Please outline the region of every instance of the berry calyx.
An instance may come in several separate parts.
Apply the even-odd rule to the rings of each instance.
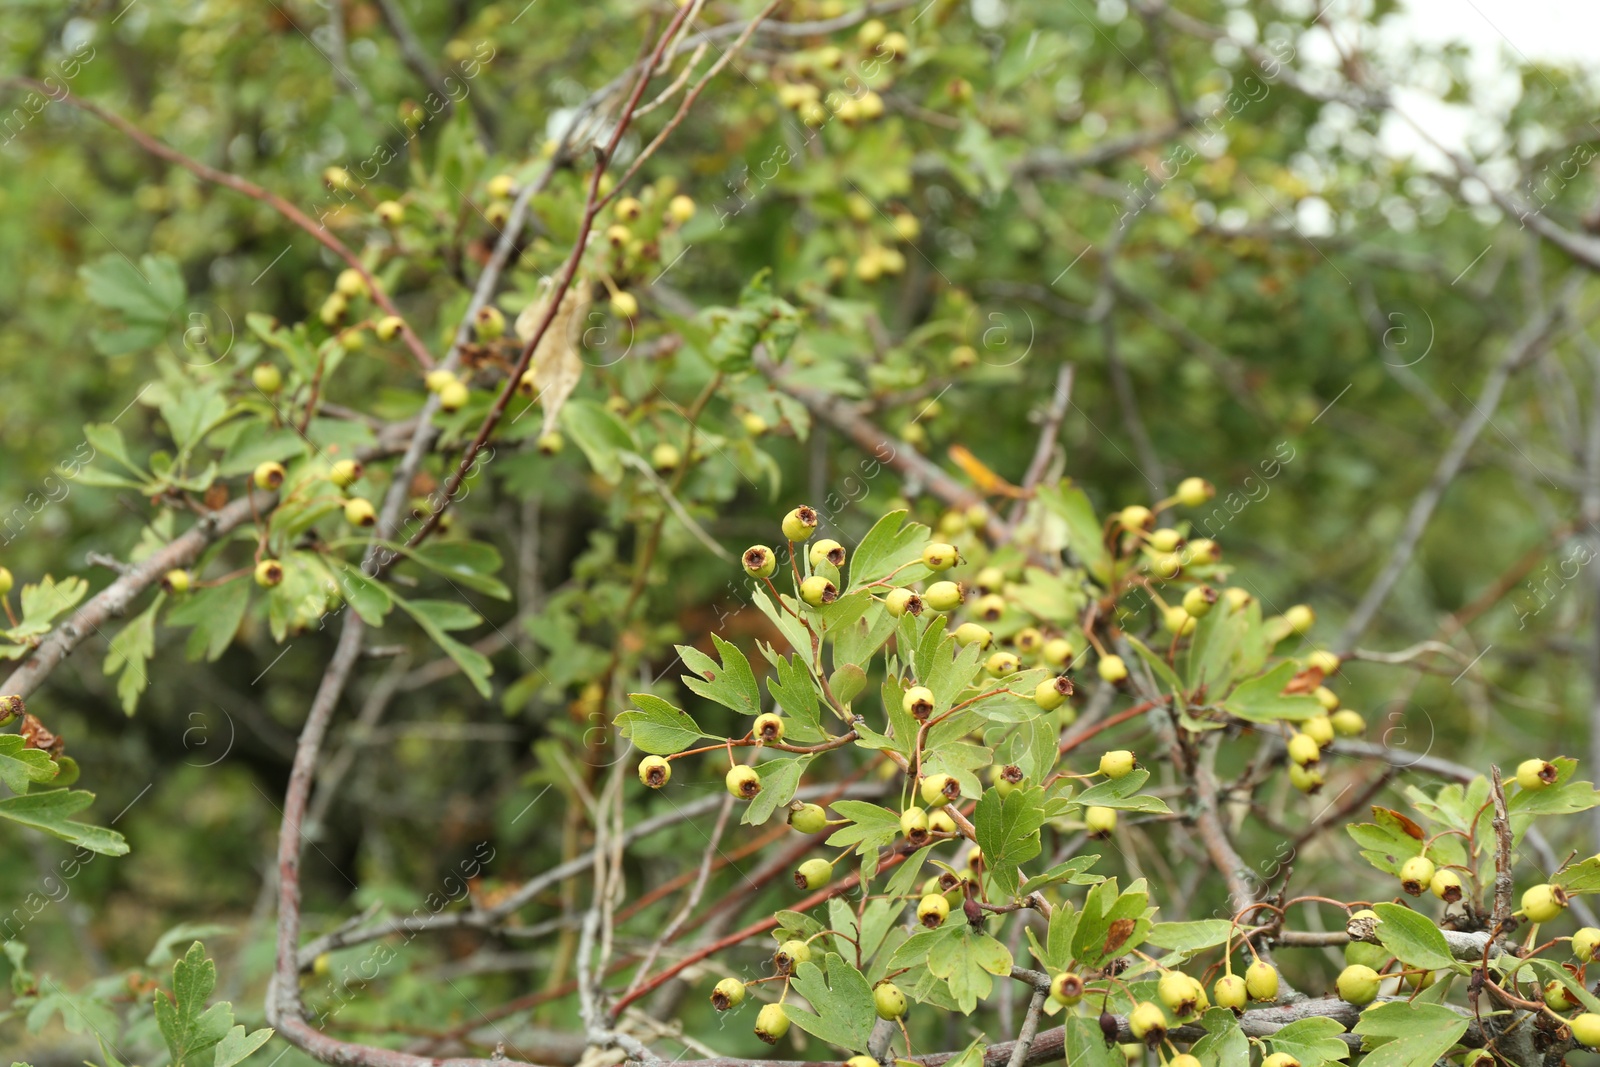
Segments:
[[[1541,759],[1530,759],[1519,763],[1515,777],[1521,788],[1532,791],[1542,789],[1554,784],[1559,776],[1559,770],[1551,763]]]
[[[814,803],[798,803],[791,809],[788,820],[790,826],[798,832],[809,835],[819,833],[827,828],[827,817],[823,807]]]
[[[899,820],[901,829],[906,838],[912,845],[920,846],[928,841],[930,835],[928,818],[925,809],[915,806],[907,808],[901,815]]]
[[[268,461],[260,464],[254,469],[252,480],[257,488],[268,491],[276,490],[282,485],[287,473],[282,464],[274,461]]]
[[[1008,652],[996,652],[988,658],[985,664],[985,669],[990,676],[997,678],[1004,678],[1016,673],[1021,667],[1020,661],[1015,654]]]
[[[280,584],[284,577],[284,570],[281,563],[274,559],[264,559],[257,564],[254,570],[254,579],[258,586],[265,588],[271,588]]]
[[[1238,1012],[1243,1010],[1248,1000],[1248,995],[1245,980],[1237,975],[1225,974],[1216,980],[1213,989],[1214,1000],[1218,1006]]]
[[[1461,880],[1455,872],[1447,869],[1438,869],[1429,884],[1429,888],[1433,894],[1448,903],[1453,903],[1459,901],[1463,894],[1463,888]]]
[[[1070,1006],[1076,1004],[1083,998],[1085,990],[1084,980],[1078,975],[1070,972],[1063,972],[1052,979],[1050,990],[1051,996],[1064,1005]]]
[[[753,725],[752,732],[755,737],[765,742],[774,742],[781,741],[785,732],[785,723],[782,717],[776,713],[768,712],[757,717]]]
[[[1380,985],[1380,978],[1377,972],[1370,967],[1359,964],[1348,965],[1336,979],[1336,988],[1340,999],[1358,1006],[1364,1006],[1376,999]]]
[[[843,567],[846,557],[846,550],[838,541],[831,539],[820,539],[811,545],[808,555],[811,564],[814,568],[820,566],[824,563],[828,563],[837,569]]]
[[[959,554],[956,548],[950,544],[939,542],[931,542],[924,546],[921,556],[923,564],[934,572],[942,572],[954,566],[959,560]]]
[[[783,1006],[775,1003],[770,1003],[763,1006],[758,1014],[754,1030],[755,1035],[764,1042],[773,1046],[788,1032],[790,1021]]]
[[[359,461],[352,459],[336,461],[330,469],[329,480],[338,488],[345,489],[360,479],[364,472],[364,467]]]
[[[925,805],[930,808],[938,808],[960,797],[960,784],[951,774],[940,773],[924,777],[919,784],[919,794]]]
[[[352,497],[345,502],[343,511],[346,522],[353,526],[360,527],[370,527],[376,524],[377,518],[375,509],[371,502],[361,497]]]
[[[771,549],[763,545],[756,545],[746,549],[741,558],[741,563],[746,574],[755,578],[766,578],[775,573],[777,564],[776,556]]]
[[[1521,911],[1531,921],[1537,923],[1549,922],[1559,917],[1568,905],[1568,894],[1559,886],[1551,884],[1539,884],[1525,891],[1521,899]]]
[[[1037,706],[1043,711],[1051,711],[1061,706],[1074,691],[1072,680],[1066,674],[1043,680],[1035,688],[1034,699]]]
[[[918,920],[924,928],[933,929],[942,925],[949,914],[950,906],[948,901],[943,894],[932,894],[921,897],[917,909]]]
[[[960,606],[964,599],[964,590],[960,584],[952,581],[946,580],[932,583],[921,596],[927,606],[938,612],[949,612]]]
[[[795,872],[794,879],[796,887],[802,890],[814,890],[822,887],[833,879],[833,864],[824,858],[812,858],[801,863]]]
[[[1026,779],[1020,767],[1013,764],[992,766],[990,775],[991,781],[997,793],[1002,797],[1006,796]]]
[[[902,698],[902,707],[903,711],[919,721],[926,720],[933,713],[935,697],[931,689],[924,686],[916,685],[906,690]]]
[[[1115,829],[1117,822],[1117,809],[1099,806],[1090,806],[1085,809],[1084,816],[1085,825],[1091,837],[1104,838],[1110,835]]]
[[[740,1005],[746,997],[746,988],[743,982],[733,977],[729,977],[721,980],[716,984],[710,998],[715,1011],[724,1012]]]
[[[992,633],[986,628],[977,623],[967,622],[956,628],[952,635],[958,645],[963,647],[975,644],[981,649],[987,648],[992,640]]]
[[[913,618],[919,617],[924,609],[925,605],[922,597],[910,589],[902,588],[896,588],[884,597],[885,606],[890,615],[897,618],[909,613]]]
[[[1269,1001],[1276,1000],[1279,992],[1279,975],[1275,968],[1261,960],[1255,960],[1247,969],[1245,975],[1245,987],[1250,999],[1258,1001]]]
[[[270,363],[262,363],[257,365],[252,369],[251,376],[252,382],[259,391],[267,395],[275,395],[282,387],[282,376],[279,368]]]
[[[785,515],[781,523],[782,531],[787,539],[792,542],[802,542],[808,540],[814,533],[819,523],[818,513],[810,506],[800,505]]]
[[[1600,1047],[1600,1014],[1586,1012],[1574,1017],[1569,1023],[1574,1040],[1587,1047],[1594,1048]]]
[[[822,575],[812,575],[802,581],[800,589],[801,599],[810,606],[819,608],[827,604],[833,603],[838,597],[838,590],[835,584]]]
[[[1128,669],[1120,656],[1112,654],[1102,656],[1097,663],[1097,672],[1101,679],[1112,684],[1120,683],[1128,677]]]
[[[1177,501],[1187,507],[1199,507],[1214,497],[1216,487],[1201,477],[1189,477],[1182,480],[1177,487],[1175,495]]]
[[[1167,1030],[1165,1014],[1159,1006],[1149,1001],[1145,1001],[1137,1004],[1127,1015],[1127,1025],[1134,1038],[1151,1046],[1159,1043],[1165,1036]]]
[[[641,760],[638,769],[639,780],[648,788],[659,789],[665,786],[670,780],[672,771],[670,762],[658,755],[650,755]]]
[[[1435,864],[1425,856],[1418,855],[1409,859],[1401,866],[1399,874],[1403,890],[1410,895],[1418,896],[1428,889],[1436,873]]]
[[[776,971],[782,975],[792,974],[795,968],[811,959],[811,950],[807,942],[800,940],[790,940],[782,943],[773,958]]]
[[[908,1004],[904,993],[892,983],[886,981],[875,987],[873,993],[875,1010],[878,1017],[887,1020],[899,1019],[906,1014]]]
[[[1121,779],[1133,771],[1137,765],[1135,754],[1129,750],[1112,750],[1103,754],[1099,762],[1099,772],[1111,779]]]
[[[725,785],[729,793],[738,799],[751,800],[760,793],[762,786],[759,773],[751,766],[739,765],[731,768],[725,776]]]

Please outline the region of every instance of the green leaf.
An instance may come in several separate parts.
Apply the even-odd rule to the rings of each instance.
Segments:
[[[132,715],[137,705],[138,699],[148,685],[147,664],[154,651],[154,625],[156,613],[165,599],[164,595],[158,595],[148,608],[123,628],[111,641],[103,667],[103,673],[107,675],[122,671],[117,683],[117,690],[125,714]]]
[[[966,925],[949,923],[934,933],[944,935],[934,939],[928,951],[927,960],[929,971],[946,982],[960,1010],[969,1015],[975,1009],[979,1001],[987,999],[993,987],[992,976],[1009,975],[1014,962],[1010,952],[1001,942]]]
[[[1149,780],[1149,771],[1143,768],[1137,768],[1120,779],[1111,779],[1090,788],[1073,799],[1073,803],[1085,806],[1100,806],[1138,812],[1164,814],[1171,810],[1159,797],[1138,794],[1138,790]]]
[[[1214,919],[1189,922],[1156,923],[1152,925],[1146,938],[1148,943],[1181,955],[1188,955],[1224,943],[1229,937],[1233,924],[1226,920]]]
[[[849,561],[849,590],[853,591],[884,578],[899,566],[920,558],[920,553],[930,534],[929,528],[917,522],[905,523],[907,511],[898,509],[887,514],[877,521],[856,547]],[[926,576],[927,567],[908,567],[896,576],[896,584],[906,584]]]
[[[562,406],[559,418],[565,432],[580,448],[597,474],[609,485],[617,485],[621,480],[623,470],[620,452],[639,452],[639,446],[627,426],[601,405],[592,400],[574,398]]]
[[[1600,856],[1595,856],[1563,869],[1552,880],[1553,884],[1558,885],[1570,894],[1576,894],[1600,891]]]
[[[68,817],[88,807],[94,801],[94,793],[57,789],[0,799],[0,817],[51,835],[99,854],[117,856],[126,854],[129,848],[122,836],[111,830],[70,820]]]
[[[102,307],[119,312],[132,321],[165,325],[172,313],[186,299],[186,289],[177,261],[164,254],[142,256],[138,267],[119,253],[106,255],[92,263],[81,266],[78,273],[85,284],[85,294],[90,301]]]
[[[1519,790],[1508,798],[1507,807],[1509,813],[1516,815],[1537,815],[1568,814],[1588,810],[1600,804],[1600,794],[1591,782],[1573,780],[1578,761],[1565,757],[1559,757],[1549,761],[1559,769],[1556,782],[1546,788],[1534,790]]]
[[[1281,1028],[1266,1039],[1273,1051],[1287,1053],[1300,1061],[1302,1067],[1318,1067],[1323,1064],[1344,1060],[1349,1056],[1349,1047],[1337,1036],[1344,1032],[1344,1026],[1333,1018],[1315,1017],[1296,1021]]]
[[[792,1023],[821,1040],[856,1053],[864,1053],[876,1019],[872,990],[864,975],[836,953],[828,952],[824,961],[826,970],[809,961],[799,965],[791,982],[793,990],[805,998],[815,1012],[789,1005],[788,1014]]]
[[[1205,1012],[1201,1021],[1207,1033],[1189,1049],[1207,1067],[1236,1067],[1249,1062],[1249,1043],[1232,1011],[1226,1008],[1212,1007]]]
[[[26,740],[20,734],[0,734],[0,779],[13,793],[22,794],[28,792],[30,782],[49,782],[57,776],[57,767],[48,754],[42,750],[26,747]]]
[[[342,596],[363,622],[372,627],[381,626],[384,619],[393,608],[394,600],[384,585],[370,577],[358,567],[341,561],[334,569],[335,578]],[[476,621],[467,625],[477,625]]]
[[[740,822],[747,825],[763,825],[779,807],[787,804],[793,799],[805,770],[812,760],[813,756],[802,756],[797,758],[778,758],[761,763],[758,767],[762,780],[762,790],[746,807]]]
[[[232,1067],[248,1058],[266,1044],[276,1032],[270,1028],[262,1028],[247,1034],[245,1026],[237,1025],[232,1028],[215,1047],[212,1067]]]
[[[1067,526],[1068,546],[1075,557],[1097,577],[1103,577],[1109,564],[1109,556],[1103,540],[1103,529],[1084,490],[1071,485],[1070,479],[1065,479],[1056,487],[1040,486],[1037,491],[1037,499],[1048,510],[1062,519]]]
[[[1265,673],[1240,683],[1223,703],[1225,710],[1239,718],[1254,722],[1263,723],[1281,720],[1305,720],[1324,713],[1317,699],[1308,694],[1284,694],[1283,690],[1297,671],[1297,665],[1286,660]]]
[[[863,853],[892,844],[900,833],[899,814],[866,801],[841,800],[833,802],[832,807],[837,814],[851,821],[840,827],[826,840],[829,845],[839,847],[856,844]]]
[[[210,937],[230,934],[233,928],[223,924],[200,922],[184,922],[170,929],[161,936],[146,957],[145,965],[150,968],[166,967],[177,959],[176,949],[182,942],[192,942]]]
[[[409,550],[407,554],[411,560],[445,577],[454,583],[470,588],[501,600],[510,600],[510,590],[495,575],[502,569],[503,559],[498,549],[488,543],[467,541],[438,541],[423,544]]]
[[[838,667],[829,678],[829,686],[836,700],[847,708],[866,686],[868,681],[867,674],[861,666],[853,663],[845,663]]]
[[[1106,880],[1091,888],[1085,900],[1079,921],[1073,935],[1072,957],[1086,968],[1098,968],[1109,960],[1119,957],[1142,943],[1151,923],[1145,914],[1148,904],[1148,896],[1142,880],[1134,882],[1127,891],[1119,893],[1115,878]],[[1126,936],[1112,936],[1114,926],[1120,931],[1128,931]]]
[[[745,655],[734,645],[713,633],[713,644],[722,662],[718,662],[692,646],[678,645],[677,650],[691,673],[682,676],[682,680],[694,692],[743,714],[756,715],[761,713],[761,697],[753,672]]]
[[[644,752],[657,755],[671,755],[687,748],[699,739],[711,736],[704,733],[692,717],[659,697],[646,693],[634,693],[629,697],[640,710],[623,712],[616,716],[615,722],[620,732]],[[766,794],[766,788],[756,799],[760,801]]]
[[[1107,1044],[1096,1022],[1080,1016],[1072,1016],[1067,1019],[1065,1026],[1065,1062],[1073,1067],[1125,1067],[1128,1061],[1117,1046]]]
[[[413,603],[396,596],[394,600],[459,667],[482,697],[488,698],[492,691],[491,680],[493,669],[488,658],[476,650],[451,638],[444,628],[435,623],[431,612],[437,611],[441,601],[420,601]],[[450,612],[454,612],[460,605],[451,605]]]
[[[252,472],[261,462],[284,461],[301,454],[305,448],[304,440],[295,430],[285,427],[272,427],[265,422],[251,421],[245,423],[229,444],[218,466],[219,476],[232,477]]]
[[[253,582],[246,578],[239,578],[195,590],[181,598],[167,614],[165,621],[169,626],[189,626],[194,628],[187,642],[186,651],[191,660],[215,661],[232,644],[250,602]]]
[[[1364,1067],[1430,1067],[1448,1052],[1466,1031],[1469,1021],[1444,1006],[1393,1001],[1373,1005],[1363,1010],[1352,1032],[1363,1037],[1363,1049],[1369,1052],[1362,1062]]]
[[[85,438],[95,452],[96,457],[103,455],[111,459],[138,478],[141,484],[149,480],[148,472],[133,460],[129,454],[120,430],[110,424],[89,424],[84,427]],[[80,471],[79,478],[87,471]]]
[[[1020,888],[1020,864],[1036,857],[1041,850],[1040,830],[1045,820],[1042,787],[1016,787],[1003,797],[998,790],[986,790],[975,807],[972,818],[978,844],[982,851],[991,886],[1007,898],[1015,896]]]
[[[770,657],[774,663],[775,675],[767,679],[768,691],[789,719],[787,736],[800,743],[813,743],[821,741],[824,736],[821,728],[819,695],[816,683],[798,656],[785,658],[774,655]]]
[[[1442,933],[1430,919],[1401,905],[1380,902],[1372,909],[1380,916],[1374,932],[1381,943],[1402,962],[1412,967],[1433,970],[1450,967],[1455,960]]]
[[[58,581],[47,575],[37,584],[27,584],[22,587],[20,598],[22,625],[14,629],[13,633],[41,634],[48,631],[53,620],[76,605],[87,594],[89,586],[84,579],[74,576]]]
[[[206,957],[202,944],[196,940],[185,955],[174,964],[173,991],[170,995],[158,990],[154,1002],[156,1019],[171,1055],[174,1067],[196,1067],[212,1058],[207,1054],[227,1035],[233,1024],[231,1006],[222,1002],[207,1009],[205,1002],[215,987],[216,974],[214,962]]]

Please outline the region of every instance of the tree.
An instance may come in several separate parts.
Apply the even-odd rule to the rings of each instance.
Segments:
[[[1600,502],[1600,374],[1587,328],[1599,250],[1587,221],[1590,89],[1535,67],[1495,142],[1473,157],[1439,142],[1443,170],[1381,156],[1373,145],[1411,73],[1470,89],[1449,51],[1398,61],[1351,46],[1376,22],[1217,4],[1036,4],[464,5],[412,14],[388,1],[251,10],[121,11],[19,37],[8,131],[49,180],[12,179],[14,260],[69,226],[112,247],[56,255],[2,337],[26,404],[12,436],[23,501],[4,514],[7,676],[0,818],[43,870],[9,875],[20,904],[3,920],[19,1031],[63,1026],[110,1066],[152,1054],[224,1067],[252,1056],[370,1065],[752,1058],[977,1064],[1305,1064],[1559,1063],[1600,1041],[1593,983],[1596,793],[1572,757],[1589,714],[1465,735],[1447,714],[1593,703],[1593,679],[1565,669]],[[28,950],[78,884],[109,909],[129,880],[175,880],[158,928],[137,922],[98,975],[33,973]],[[202,918],[251,913],[218,1003]],[[86,823],[78,774],[130,798]],[[67,670],[95,655],[111,683]]]

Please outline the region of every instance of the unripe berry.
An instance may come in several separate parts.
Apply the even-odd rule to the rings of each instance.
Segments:
[[[394,200],[386,200],[376,204],[375,213],[380,223],[386,226],[397,226],[403,221],[405,210],[403,204]]]
[[[1316,668],[1326,677],[1331,676],[1339,670],[1341,661],[1339,656],[1331,651],[1323,650],[1315,650],[1307,656],[1307,666]]]
[[[377,517],[376,512],[371,502],[362,497],[353,497],[345,502],[343,510],[346,522],[353,526],[362,527],[370,527],[376,524]]]
[[[1215,487],[1203,478],[1195,477],[1188,477],[1179,483],[1175,495],[1179,503],[1192,508],[1201,506],[1212,498],[1215,494]]]
[[[364,467],[359,461],[351,459],[336,461],[330,469],[329,480],[338,488],[345,489],[361,478],[364,472]]]
[[[251,375],[254,386],[262,393],[268,395],[276,394],[282,387],[282,376],[277,366],[270,363],[260,363],[253,368]]]
[[[6,567],[0,567],[0,597],[7,595],[14,588],[14,576]]]
[[[1555,783],[1559,776],[1559,770],[1553,764],[1541,759],[1530,759],[1520,763],[1517,768],[1516,779],[1520,787],[1525,790],[1539,790]]]
[[[336,279],[335,288],[337,292],[347,298],[354,298],[367,295],[368,288],[365,280],[360,272],[352,268],[348,268],[340,272]]]
[[[1163,613],[1163,623],[1168,632],[1181,636],[1192,632],[1197,624],[1197,620],[1182,606],[1173,606],[1166,609]]]
[[[1117,813],[1116,809],[1098,806],[1088,806],[1084,812],[1084,821],[1090,836],[1098,838],[1108,837],[1115,829],[1117,822]]]
[[[626,225],[614,224],[605,230],[605,239],[614,247],[621,247],[626,245],[632,240],[632,232]]]
[[[1540,884],[1529,888],[1521,897],[1521,911],[1531,921],[1537,923],[1549,922],[1559,917],[1568,905],[1568,897],[1565,891],[1559,886],[1551,884]]]
[[[725,785],[729,793],[739,799],[750,800],[759,794],[762,787],[759,773],[755,768],[743,765],[736,765],[729,770],[725,776]]]
[[[1302,635],[1309,631],[1315,622],[1315,614],[1312,608],[1306,605],[1294,605],[1284,613],[1284,619],[1288,624],[1291,634]]]
[[[643,208],[639,200],[633,197],[623,197],[616,201],[614,208],[614,215],[623,222],[634,222],[641,216]]]
[[[743,554],[741,560],[745,574],[755,578],[766,578],[775,573],[777,564],[776,557],[771,549],[763,545],[755,545],[747,549]]]
[[[1043,636],[1037,628],[1029,626],[1017,632],[1013,637],[1013,641],[1020,653],[1031,654],[1039,650],[1043,644]]]
[[[1102,754],[1099,763],[1099,772],[1111,779],[1121,779],[1133,771],[1137,765],[1135,754],[1129,750],[1111,750]]]
[[[498,200],[508,199],[512,197],[516,190],[516,182],[514,177],[509,174],[502,173],[496,175],[489,180],[486,186],[486,192],[490,198]]]
[[[1294,763],[1304,766],[1316,762],[1320,759],[1321,749],[1316,740],[1308,734],[1296,731],[1290,738],[1287,744],[1288,755]]]
[[[1575,959],[1581,963],[1586,964],[1594,960],[1597,952],[1600,948],[1600,928],[1586,927],[1579,930],[1573,935],[1571,945]]]
[[[352,177],[346,169],[336,166],[330,166],[323,171],[322,178],[324,184],[334,191],[348,191],[352,186]]]
[[[775,969],[779,975],[793,974],[798,965],[810,961],[812,953],[808,943],[802,940],[790,940],[782,943],[774,955],[773,960]]]
[[[934,706],[934,695],[930,689],[921,685],[909,687],[902,696],[902,710],[919,721],[924,720],[932,713]]]
[[[926,811],[920,807],[913,806],[903,810],[899,821],[902,832],[911,844],[918,846],[926,843],[929,837],[929,825]]]
[[[892,983],[884,982],[875,987],[873,993],[875,1010],[878,1017],[887,1020],[899,1019],[905,1015],[908,1007],[906,998],[902,991]]]
[[[886,26],[881,20],[872,19],[861,24],[857,31],[858,42],[864,50],[871,51],[883,40],[888,31]]]
[[[429,371],[425,376],[424,383],[426,388],[429,392],[438,393],[452,383],[458,381],[456,374],[451,370],[443,368],[437,368]]]
[[[1563,983],[1557,980],[1551,980],[1542,987],[1542,997],[1547,1007],[1556,1012],[1566,1011],[1575,1007],[1576,1003]]]
[[[1461,899],[1463,892],[1463,886],[1460,878],[1455,872],[1448,869],[1438,869],[1428,885],[1433,894],[1448,903],[1453,903]]]
[[[1070,678],[1065,675],[1043,680],[1035,688],[1034,699],[1037,706],[1044,711],[1052,711],[1061,706],[1073,692],[1074,687]]]
[[[1014,788],[1026,779],[1020,767],[1013,764],[992,766],[990,772],[991,782],[997,792],[1002,797],[1009,795]]]
[[[1336,986],[1340,999],[1358,1006],[1364,1006],[1376,999],[1379,990],[1380,980],[1378,973],[1369,967],[1357,964],[1348,966],[1341,972],[1336,981]]]
[[[1364,733],[1366,724],[1364,718],[1360,713],[1347,709],[1335,712],[1331,717],[1331,722],[1336,733],[1341,736],[1358,736]]]
[[[937,572],[947,570],[959,562],[959,554],[956,548],[949,544],[941,542],[931,542],[923,548],[921,555],[922,562],[931,570]]]
[[[1118,655],[1102,655],[1097,664],[1097,672],[1104,681],[1114,684],[1122,682],[1128,677],[1128,670],[1123,660]]]
[[[925,927],[931,929],[941,926],[949,914],[950,906],[946,898],[941,894],[923,896],[917,907],[917,916],[920,923]]]
[[[768,1045],[774,1045],[788,1032],[790,1021],[783,1006],[776,1003],[770,1003],[763,1006],[758,1014],[754,1030],[755,1035]]]
[[[924,777],[919,784],[919,794],[925,805],[930,808],[939,808],[960,796],[960,785],[951,774],[940,773]]]
[[[755,720],[752,731],[754,736],[764,742],[771,743],[781,741],[785,733],[785,721],[781,716],[775,713],[769,712],[759,715]]]
[[[1436,872],[1435,864],[1425,856],[1418,855],[1409,859],[1400,868],[1400,877],[1403,890],[1410,895],[1417,896],[1426,891],[1433,879]]]
[[[1304,721],[1301,725],[1302,732],[1314,739],[1320,747],[1325,747],[1333,742],[1335,736],[1335,731],[1331,719],[1326,716],[1315,716]]]
[[[1283,1052],[1278,1052],[1265,1057],[1262,1063],[1262,1067],[1301,1067],[1300,1061],[1290,1054]]]
[[[551,456],[559,454],[564,449],[564,437],[559,431],[551,430],[540,434],[536,440],[536,448],[542,455]]]
[[[1185,594],[1182,601],[1183,608],[1190,616],[1201,618],[1208,614],[1218,599],[1218,595],[1214,588],[1207,585],[1201,585],[1190,589]]]
[[[1141,530],[1148,526],[1154,516],[1148,507],[1137,505],[1131,505],[1122,509],[1117,515],[1118,526],[1127,531]]]
[[[1325,710],[1331,712],[1337,710],[1340,705],[1340,699],[1332,690],[1325,686],[1318,686],[1313,691],[1312,695]]]
[[[1585,1012],[1573,1018],[1569,1023],[1574,1040],[1583,1045],[1590,1048],[1600,1048],[1600,1014]]]
[[[503,228],[509,221],[512,210],[511,202],[504,200],[496,200],[488,204],[483,213],[484,219],[497,231]]]
[[[903,588],[898,588],[890,591],[884,598],[885,606],[890,615],[897,618],[908,613],[914,618],[919,617],[924,609],[925,605],[922,597],[909,589]]]
[[[1135,1038],[1150,1045],[1158,1044],[1166,1035],[1166,1015],[1157,1004],[1147,1001],[1138,1003],[1127,1015],[1127,1024],[1130,1031]]]
[[[782,531],[787,539],[792,542],[802,542],[807,540],[814,534],[819,522],[818,514],[811,507],[803,505],[788,512],[782,520]]]
[[[667,213],[673,222],[681,225],[689,221],[695,215],[696,205],[691,198],[682,194],[673,197],[668,204]]]
[[[845,1061],[845,1067],[882,1067],[874,1057],[867,1055],[857,1055],[849,1058]]]
[[[191,586],[191,577],[188,571],[181,569],[175,569],[167,571],[161,582],[162,586],[167,592],[178,595],[188,592]]]
[[[1158,981],[1158,995],[1161,1001],[1173,1015],[1180,1018],[1194,1013],[1198,1006],[1203,990],[1198,981],[1192,977],[1180,971],[1166,971]]]
[[[1325,782],[1324,776],[1315,764],[1307,767],[1292,762],[1289,766],[1289,779],[1292,786],[1303,793],[1314,794],[1319,791]]]
[[[1076,1004],[1083,998],[1085,990],[1084,982],[1080,975],[1069,972],[1063,972],[1055,976],[1052,980],[1050,990],[1053,997],[1064,1005],[1069,1006]]]
[[[1245,980],[1237,975],[1225,974],[1216,980],[1213,990],[1214,999],[1217,1005],[1237,1012],[1242,1010],[1247,1002],[1248,996]]]
[[[478,339],[485,342],[496,340],[504,335],[506,323],[503,313],[497,308],[492,305],[485,305],[479,309],[474,318],[474,329]]]
[[[974,606],[974,613],[978,619],[991,622],[999,620],[1005,612],[1006,606],[1006,601],[1004,597],[996,594],[989,594],[979,597]]]
[[[960,345],[951,350],[948,357],[953,370],[960,371],[969,369],[977,363],[977,355],[975,349],[969,345]]]
[[[380,341],[390,341],[399,335],[405,325],[403,319],[394,315],[388,315],[379,319],[374,328],[374,332]],[[450,374],[447,370],[444,374]]]
[[[1207,538],[1190,540],[1187,544],[1185,550],[1186,559],[1189,564],[1204,566],[1215,563],[1221,556],[1221,549],[1214,540]]]
[[[1020,668],[1020,662],[1017,656],[1008,652],[996,652],[987,659],[985,666],[987,673],[996,678],[1004,678],[1016,673]]]
[[[681,450],[676,446],[668,442],[659,442],[652,448],[650,460],[653,469],[664,472],[675,470],[682,461]]]
[[[440,407],[447,412],[454,412],[461,409],[466,403],[469,398],[469,388],[459,380],[452,380],[443,387],[439,392]]]
[[[1279,975],[1275,968],[1261,960],[1256,960],[1247,969],[1245,975],[1245,987],[1250,999],[1258,1001],[1271,1001],[1277,999],[1279,988]]]
[[[946,809],[940,808],[931,812],[929,816],[929,833],[939,833],[953,835],[958,832],[954,820]]]
[[[980,570],[975,579],[974,583],[979,591],[986,594],[1000,591],[1005,583],[1005,573],[1000,567],[988,566]]]
[[[1174,579],[1180,574],[1186,562],[1182,554],[1176,552],[1158,553],[1151,557],[1149,568],[1151,573],[1164,580]]]
[[[1146,537],[1146,544],[1152,550],[1159,553],[1169,553],[1175,550],[1183,544],[1182,534],[1174,528],[1167,527],[1154,530]]]
[[[264,559],[257,564],[254,570],[254,579],[258,586],[265,588],[271,588],[280,584],[284,576],[284,571],[280,561],[273,559]]]
[[[811,545],[808,555],[811,565],[815,568],[826,562],[837,569],[843,567],[846,559],[846,549],[836,540],[824,538],[818,540]]]
[[[658,755],[649,755],[640,761],[638,768],[638,776],[642,784],[653,789],[659,789],[665,786],[670,780],[672,771],[670,762]]]
[[[987,648],[992,640],[992,634],[988,629],[976,623],[968,622],[956,628],[952,635],[958,645],[963,646],[975,644],[981,649]]]
[[[966,859],[967,866],[974,872],[983,870],[983,856],[981,848],[975,846],[968,851]]]
[[[639,309],[638,300],[632,293],[625,291],[618,291],[611,295],[609,303],[611,312],[617,317],[623,319],[632,319],[637,316]]]
[[[347,298],[339,292],[333,292],[326,297],[319,309],[319,319],[324,325],[332,327],[338,323],[345,315],[348,305]]]
[[[813,575],[803,580],[800,587],[801,599],[810,606],[819,607],[832,603],[838,598],[838,590],[834,583],[821,575]]]
[[[1053,638],[1045,643],[1041,651],[1042,657],[1047,664],[1054,667],[1060,667],[1069,663],[1074,658],[1074,650],[1071,642],[1063,638]]]
[[[946,580],[933,583],[921,596],[927,606],[938,612],[949,612],[960,606],[964,598],[964,591],[959,583]]]
[[[754,412],[746,412],[741,417],[741,424],[747,434],[757,438],[767,433],[770,427],[766,419]]]
[[[798,832],[809,835],[819,833],[827,828],[827,817],[823,807],[814,803],[800,803],[793,807],[788,818],[789,825]]]
[[[824,858],[812,858],[801,863],[795,872],[794,879],[796,887],[802,890],[817,890],[833,879],[833,864]]]
[[[1202,1067],[1201,1061],[1196,1057],[1189,1053],[1185,1052],[1172,1057],[1168,1061],[1167,1067]]]
[[[720,980],[716,985],[711,995],[711,1003],[716,1011],[724,1012],[740,1005],[746,997],[746,988],[744,983],[738,979],[731,977]]]
[[[285,468],[279,463],[272,461],[260,463],[254,470],[252,479],[257,488],[269,491],[278,489],[282,484],[286,475]]]

